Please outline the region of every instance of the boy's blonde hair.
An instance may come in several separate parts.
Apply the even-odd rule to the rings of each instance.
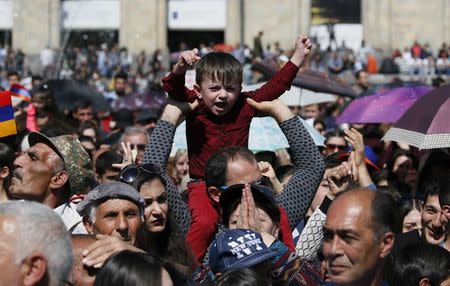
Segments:
[[[214,81],[218,81],[227,86],[237,83],[242,84],[242,78],[243,68],[241,63],[232,55],[227,53],[219,52],[211,52],[202,57],[196,66],[196,82],[199,86],[203,80],[207,77]]]

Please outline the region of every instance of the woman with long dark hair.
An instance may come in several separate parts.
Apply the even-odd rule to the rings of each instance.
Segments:
[[[189,248],[186,243],[177,223],[174,218],[168,203],[166,187],[166,183],[162,176],[159,168],[153,164],[145,164],[140,166],[132,165],[124,169],[121,173],[121,180],[133,186],[144,198],[146,203],[145,214],[145,222],[146,228],[142,235],[141,243],[138,247],[147,251],[152,251],[162,258],[186,266],[192,270],[196,267],[195,260]]]

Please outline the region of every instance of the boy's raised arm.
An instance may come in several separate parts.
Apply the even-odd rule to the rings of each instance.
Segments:
[[[196,62],[200,60],[200,58],[198,55],[198,49],[194,48],[196,49],[185,51],[184,51],[180,54],[177,62],[173,69],[173,73],[177,75],[182,75],[184,76],[188,68],[192,67]]]
[[[270,101],[276,99],[282,95],[285,91],[290,89],[292,82],[297,74],[300,67],[310,52],[312,45],[310,39],[299,36],[296,41],[295,50],[289,62],[285,64],[283,68],[279,71],[264,85],[260,88],[254,91],[247,92],[247,96],[253,99],[258,102],[266,101]]]
[[[176,100],[182,101],[195,102],[196,96],[194,92],[185,87],[185,76],[187,69],[200,59],[198,55],[198,49],[193,49],[195,50],[183,51],[180,55],[177,62],[174,67],[172,72],[168,75],[162,79],[164,89],[168,94],[172,98]]]
[[[306,37],[299,36],[297,39],[294,52],[290,60],[293,63],[298,67],[302,67],[301,66],[306,58],[309,54],[311,50],[312,46],[312,44],[309,38],[304,38]]]

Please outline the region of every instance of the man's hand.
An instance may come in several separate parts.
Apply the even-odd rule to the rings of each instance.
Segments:
[[[262,174],[263,175],[267,177],[271,180],[276,178],[276,175],[274,170],[272,166],[269,162],[263,161],[261,161],[257,163]]]
[[[279,123],[283,122],[290,119],[295,116],[291,111],[281,100],[277,99],[270,101],[257,102],[250,98],[247,98],[247,103],[259,114],[272,116]]]
[[[200,60],[200,58],[198,55],[198,49],[194,48],[196,49],[181,52],[179,56],[178,60],[175,66],[174,65],[173,73],[179,75],[185,74],[188,68],[193,66],[196,62]]]
[[[353,149],[352,153],[354,154],[354,162],[356,166],[358,173],[359,174],[357,178],[360,186],[365,187],[372,183],[365,161],[366,155],[365,157],[364,142],[363,135],[359,131],[354,128],[350,128],[352,129],[345,130],[345,135],[344,137],[347,142],[352,145]]]
[[[329,184],[330,191],[328,195],[332,200],[336,196],[349,188],[351,182],[356,180],[357,176],[357,170],[356,165],[354,161],[354,157],[353,152],[349,155],[349,160],[334,168],[330,169],[326,178]]]
[[[300,67],[303,63],[304,61],[311,51],[312,45],[310,39],[299,36],[297,39],[295,47],[295,51],[290,60],[297,66]]]
[[[177,125],[181,118],[191,112],[197,108],[199,104],[197,100],[191,103],[187,102],[182,102],[174,100],[175,99],[168,98],[167,103],[161,116],[161,120],[168,122],[174,125]]]
[[[280,194],[283,190],[283,187],[276,176],[275,172],[272,166],[269,162],[263,161],[259,161],[258,164],[262,175],[265,176],[269,178],[273,188],[273,190],[276,195]]]
[[[121,146],[124,154],[124,157],[122,163],[116,163],[112,164],[112,167],[117,168],[121,170],[130,165],[134,163],[135,157],[135,155],[133,155],[133,150],[132,152],[130,142],[124,143],[125,142],[121,142]]]
[[[354,128],[344,130],[345,135],[344,137],[347,142],[352,145],[354,153],[356,166],[359,167],[364,164],[365,166],[365,159],[364,142],[362,134]]]
[[[128,250],[136,252],[145,252],[142,250],[137,248],[122,240],[118,238],[107,235],[98,234],[96,237],[97,241],[92,244],[82,252],[83,258],[82,263],[89,267],[100,268],[106,260],[113,254],[120,251],[124,250]]]

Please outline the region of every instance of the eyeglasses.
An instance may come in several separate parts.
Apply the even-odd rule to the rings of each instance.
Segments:
[[[120,177],[120,181],[127,183],[132,183],[141,175],[141,171],[149,174],[155,174],[160,175],[161,173],[161,169],[156,165],[151,163],[147,163],[139,166],[135,165],[131,165],[127,167],[121,172]]]
[[[142,151],[144,151],[146,147],[146,145],[144,144],[130,144],[130,148],[132,149],[136,149]]]
[[[256,181],[251,183],[251,184],[256,185],[267,187],[270,187],[270,178],[266,176],[261,176],[261,178]],[[222,191],[224,191],[230,187],[231,186],[225,185],[217,187]]]
[[[326,144],[327,151],[328,150],[333,150],[338,149],[340,151],[344,151],[347,147],[346,145],[342,145],[330,144]]]

